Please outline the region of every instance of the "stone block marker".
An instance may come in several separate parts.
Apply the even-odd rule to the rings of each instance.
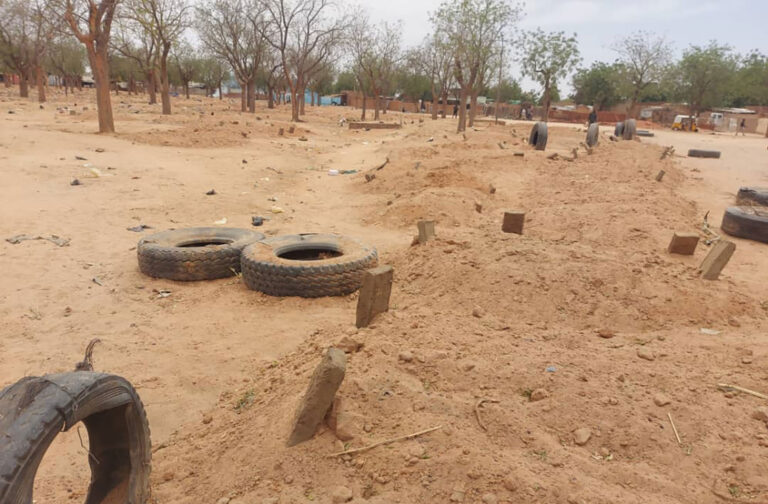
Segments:
[[[735,243],[725,240],[719,240],[713,247],[700,266],[702,277],[707,280],[717,280],[720,274],[729,261],[734,252],[736,247]]]
[[[671,241],[668,247],[668,252],[671,253],[685,255],[693,255],[695,251],[700,238],[697,233],[691,233],[675,232]]]
[[[525,212],[517,211],[508,211],[504,213],[502,228],[502,232],[509,233],[523,234],[523,230],[525,218]]]
[[[419,243],[423,244],[430,240],[434,239],[435,235],[435,221],[419,221],[417,224],[419,234],[418,239]]]
[[[335,395],[345,376],[346,356],[344,351],[336,348],[330,348],[314,371],[305,394],[297,410],[292,431],[287,442],[288,447],[293,446],[311,439],[334,401]]]
[[[385,265],[379,267],[367,270],[364,274],[362,286],[359,293],[356,316],[356,326],[359,328],[368,326],[377,314],[388,311],[393,279],[393,266]]]

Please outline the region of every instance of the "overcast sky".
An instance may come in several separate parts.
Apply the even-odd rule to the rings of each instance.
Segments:
[[[520,26],[524,29],[542,28],[548,31],[576,32],[585,66],[596,60],[613,61],[617,54],[610,48],[613,42],[625,34],[640,29],[664,35],[670,40],[677,56],[690,44],[701,45],[712,39],[732,46],[737,52],[745,53],[754,48],[768,54],[768,0],[528,0]],[[417,45],[431,29],[429,13],[437,10],[441,0],[348,0],[368,8],[372,20],[403,21],[403,41],[408,46]],[[535,86],[531,81],[521,80],[517,65],[511,64],[510,76],[521,82],[527,91]],[[570,90],[570,85],[560,88]]]

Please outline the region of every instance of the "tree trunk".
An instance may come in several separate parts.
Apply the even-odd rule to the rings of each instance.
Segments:
[[[299,95],[300,103],[300,115],[305,115],[306,93],[304,86],[302,85],[300,88],[300,97]]]
[[[551,95],[550,90],[550,86],[549,82],[546,82],[543,99],[542,101],[544,108],[543,120],[544,122],[548,121],[548,118],[551,100],[550,95]]]
[[[88,48],[88,54],[96,88],[98,117],[99,121],[99,133],[112,133],[115,131],[114,122],[111,104],[109,71],[108,62],[108,55],[105,47],[97,53],[93,48]]]
[[[241,81],[239,83],[241,90],[241,112],[246,112],[247,110],[247,96],[246,83]]]
[[[45,74],[41,66],[36,66],[36,77],[38,92],[38,99],[39,103],[46,103],[45,82],[44,76]]]
[[[26,75],[24,74],[20,74],[19,79],[19,90],[21,98],[27,98],[29,95],[29,87]]]
[[[150,70],[147,74],[147,83],[149,98],[149,104],[157,104],[156,81],[155,74],[154,70]]]
[[[184,87],[186,99],[189,99],[190,97],[189,82],[187,81],[185,82],[184,83]]]
[[[275,108],[274,99],[274,90],[269,84],[267,87],[267,95],[268,107],[269,109],[273,109]]]
[[[459,115],[458,119],[457,134],[466,131],[467,111],[466,104],[467,102],[468,94],[464,88],[462,88],[460,93],[459,104]]]
[[[432,97],[431,112],[431,119],[436,121],[438,112],[437,109],[438,99],[435,86],[434,87],[434,83],[431,88]]]
[[[63,88],[65,92],[65,96],[68,96],[69,92],[68,91],[68,83],[69,85],[68,79],[65,75],[64,77],[62,77],[61,81],[63,85]]]
[[[366,119],[367,97],[365,93],[362,93],[362,106],[361,121],[365,121]]]
[[[313,107],[315,106],[315,92],[312,90],[310,90],[310,95],[311,101],[310,106]]]
[[[170,43],[164,44],[163,52],[160,59],[160,75],[161,89],[162,115],[171,115],[170,87],[169,79],[168,75],[167,60],[170,49]]]
[[[247,99],[248,111],[251,113],[255,113],[255,82],[252,77],[247,83]]]
[[[469,127],[473,127],[476,115],[478,91],[471,92],[470,101]]]
[[[12,85],[10,77],[11,77],[10,74],[6,74],[8,73],[4,74],[4,87],[6,88],[10,88]]]
[[[219,99],[222,100],[223,100],[222,88],[222,84],[220,81],[218,85],[219,95]]]
[[[374,89],[374,121],[380,120],[379,119],[380,99],[380,95],[376,89]]]

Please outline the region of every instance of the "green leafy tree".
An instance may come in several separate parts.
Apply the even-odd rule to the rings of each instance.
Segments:
[[[189,83],[201,78],[202,70],[202,60],[193,47],[187,43],[178,43],[174,52],[172,63],[173,71],[178,81],[183,87],[187,100],[190,96]]]
[[[200,64],[200,79],[205,86],[208,95],[213,96],[216,90],[219,89],[219,98],[223,99],[221,91],[222,83],[227,80],[229,80],[231,75],[228,68],[227,64],[220,58],[212,56],[202,57]]]
[[[501,83],[486,89],[483,92],[485,96],[493,97],[495,99],[498,95],[498,100],[502,103],[507,103],[511,101],[521,101],[523,93],[519,84],[514,80],[503,79]]]
[[[347,70],[340,72],[337,76],[333,86],[333,93],[339,93],[345,91],[354,90],[357,84],[354,72]]]
[[[712,41],[706,46],[692,46],[685,50],[677,68],[679,87],[679,97],[688,104],[692,115],[714,106],[721,106],[726,104],[729,90],[733,85],[738,62],[730,47],[725,45],[720,45]]]
[[[609,65],[602,62],[595,62],[588,68],[581,68],[573,76],[572,83],[574,90],[573,100],[577,103],[595,106],[595,110],[603,110],[620,102],[623,98],[619,91],[622,69],[620,64]]]
[[[768,105],[768,57],[757,51],[752,51],[743,59],[737,72],[735,82],[731,104],[738,107],[742,107],[748,105],[760,105],[764,106]]]
[[[547,120],[552,99],[552,91],[559,80],[565,78],[581,60],[579,53],[576,35],[566,36],[564,32],[556,32],[546,33],[540,29],[524,33],[521,42],[521,61],[523,74],[529,77],[541,85],[543,93],[542,99],[544,110],[544,120]]]

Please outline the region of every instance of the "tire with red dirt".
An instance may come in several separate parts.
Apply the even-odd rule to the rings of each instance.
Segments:
[[[768,187],[741,187],[737,194],[737,205],[744,205],[748,206],[753,205],[764,206],[768,206]]]
[[[32,502],[35,476],[39,465],[49,447],[59,432],[69,430],[81,421],[88,431],[89,455],[91,478],[85,502],[89,504],[141,504],[148,502],[151,464],[150,432],[144,408],[135,390],[127,380],[118,376],[100,373],[78,371],[37,377],[27,377],[0,391],[0,497],[2,504],[28,504]]]
[[[246,247],[242,254],[241,265],[243,279],[248,288],[273,296],[296,296],[309,298],[348,295],[361,288],[364,272],[368,269],[376,267],[378,260],[377,249],[362,244],[353,238],[332,234],[303,234],[281,236],[260,241]]]
[[[141,272],[152,277],[183,281],[209,280],[233,276],[240,271],[240,256],[244,248],[252,243],[264,239],[264,235],[247,229],[206,227],[171,230],[157,233],[145,237],[138,242],[138,261]]]
[[[757,206],[739,206],[726,209],[721,226],[721,229],[726,233],[732,236],[768,243],[768,208]]]

